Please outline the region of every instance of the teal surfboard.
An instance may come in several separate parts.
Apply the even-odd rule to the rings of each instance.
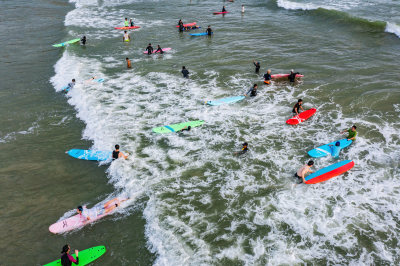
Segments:
[[[72,263],[72,265],[82,266],[90,263],[102,256],[106,251],[106,250],[105,246],[96,246],[82,251],[79,251],[78,255],[79,259],[79,264],[76,264]],[[57,260],[52,262],[44,265],[45,266],[61,266],[61,258]],[[71,254],[74,258],[75,259],[76,259],[76,255],[75,254]],[[72,249],[70,253],[74,253],[72,251]]]
[[[198,33],[188,34],[191,36],[204,36],[209,34],[206,32],[202,32],[204,33]]]
[[[112,155],[112,151],[100,151],[88,150],[76,149],[72,149],[67,152],[71,157],[73,157],[79,159],[86,160],[101,161],[105,161],[111,159]]]
[[[316,158],[323,157],[330,155],[332,155],[332,148],[330,145],[334,146],[335,145],[337,141],[335,141],[330,143],[329,143],[308,151],[309,156]],[[352,140],[343,139],[341,140],[337,140],[340,142],[340,146],[338,146],[342,149],[348,147],[352,142]]]
[[[175,132],[179,131],[185,128],[186,127],[191,126],[192,128],[200,126],[205,122],[202,120],[198,120],[196,121],[192,121],[175,124],[160,127],[152,128],[153,132],[161,134]]]
[[[233,96],[235,97],[231,97],[223,98],[218,100],[212,101],[207,101],[206,103],[209,105],[213,106],[217,106],[219,105],[232,103],[243,100],[246,97],[244,96]]]
[[[75,39],[61,43],[52,45],[54,47],[61,47],[65,46],[69,44],[75,43],[80,41],[80,38],[76,38],[78,39]]]

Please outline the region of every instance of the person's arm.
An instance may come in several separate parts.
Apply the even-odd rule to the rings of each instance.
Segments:
[[[304,110],[302,106],[301,105],[300,107],[303,112]]]
[[[250,88],[244,95],[245,96],[247,96],[253,89],[254,88]]]
[[[119,158],[122,157],[125,159],[127,159],[129,154],[127,152],[127,155],[126,155],[121,152],[119,152]]]
[[[296,107],[296,103],[295,106],[294,105],[293,110],[295,110],[295,112],[298,116],[299,115],[298,110]]]
[[[79,254],[78,250],[75,250],[76,259],[72,258],[74,257],[69,254],[67,254],[69,260],[75,264],[79,264],[79,261],[78,252]]]

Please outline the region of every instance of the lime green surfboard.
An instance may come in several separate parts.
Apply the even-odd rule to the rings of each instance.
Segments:
[[[167,133],[176,132],[183,129],[188,126],[195,127],[201,126],[204,122],[203,120],[196,120],[198,121],[193,121],[185,122],[177,124],[167,125],[167,126],[152,128],[153,132],[161,134]]]
[[[100,257],[106,252],[106,250],[105,246],[96,246],[79,252],[78,257],[79,255],[79,264],[77,264],[79,266],[87,265]],[[61,266],[61,258],[57,260],[52,262],[44,265],[45,266]],[[75,254],[71,255],[75,258],[76,258]],[[71,265],[76,265],[74,263]],[[72,254],[72,249],[71,252]]]
[[[76,38],[78,39],[75,39],[61,43],[52,45],[54,47],[62,47],[68,45],[66,44],[70,44],[75,43],[80,41],[80,38]]]

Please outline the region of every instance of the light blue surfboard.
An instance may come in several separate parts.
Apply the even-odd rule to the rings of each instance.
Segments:
[[[188,34],[191,36],[204,36],[209,34],[206,32],[202,32],[204,33],[196,33]]]
[[[104,79],[102,78],[98,79],[94,79],[94,81],[98,81],[96,82],[100,83],[104,82]]]
[[[73,157],[79,159],[86,160],[101,161],[105,161],[111,159],[112,155],[112,151],[100,151],[88,150],[76,149],[72,149],[67,152],[71,157]]]
[[[208,105],[215,106],[237,102],[242,100],[246,97],[244,96],[235,96],[233,97],[229,97],[216,100],[212,101],[208,101],[206,102]]]
[[[327,155],[332,155],[332,147],[328,146],[331,145],[335,145],[337,141],[336,141],[329,143],[308,151],[309,156],[317,158],[322,157],[329,156]],[[338,140],[340,143],[340,148],[342,149],[348,147],[352,142],[352,140],[342,139],[343,140]]]
[[[66,93],[68,93],[70,91],[71,87],[67,86],[66,86],[62,88],[62,91]]]

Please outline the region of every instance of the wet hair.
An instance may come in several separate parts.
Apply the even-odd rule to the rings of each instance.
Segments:
[[[127,31],[124,31],[124,33],[127,33]]]
[[[124,19],[127,20],[127,18]]]
[[[314,161],[312,160],[311,160],[306,164],[309,166],[310,166],[314,165]]]
[[[151,46],[151,43],[147,44],[150,46]]]
[[[303,101],[302,99],[298,99],[298,103],[299,103]]]
[[[245,142],[241,145],[244,146],[248,146],[248,144],[249,143]]]
[[[129,60],[128,56],[126,59],[127,60]]]
[[[340,146],[340,142],[338,140],[335,144],[335,146]]]
[[[120,147],[117,143],[115,146],[115,149],[119,149]]]
[[[208,27],[211,27],[209,24]]]
[[[186,67],[184,66],[182,66],[182,69],[186,69]]]
[[[82,212],[83,211],[83,207],[82,206],[78,206],[77,209]]]
[[[355,125],[351,126],[355,129],[357,128]]]
[[[72,79],[72,82],[75,82],[75,79]]]
[[[67,244],[63,246],[61,253],[66,253],[69,249],[69,245]]]
[[[253,87],[258,87],[258,85],[256,84],[254,84]]]

